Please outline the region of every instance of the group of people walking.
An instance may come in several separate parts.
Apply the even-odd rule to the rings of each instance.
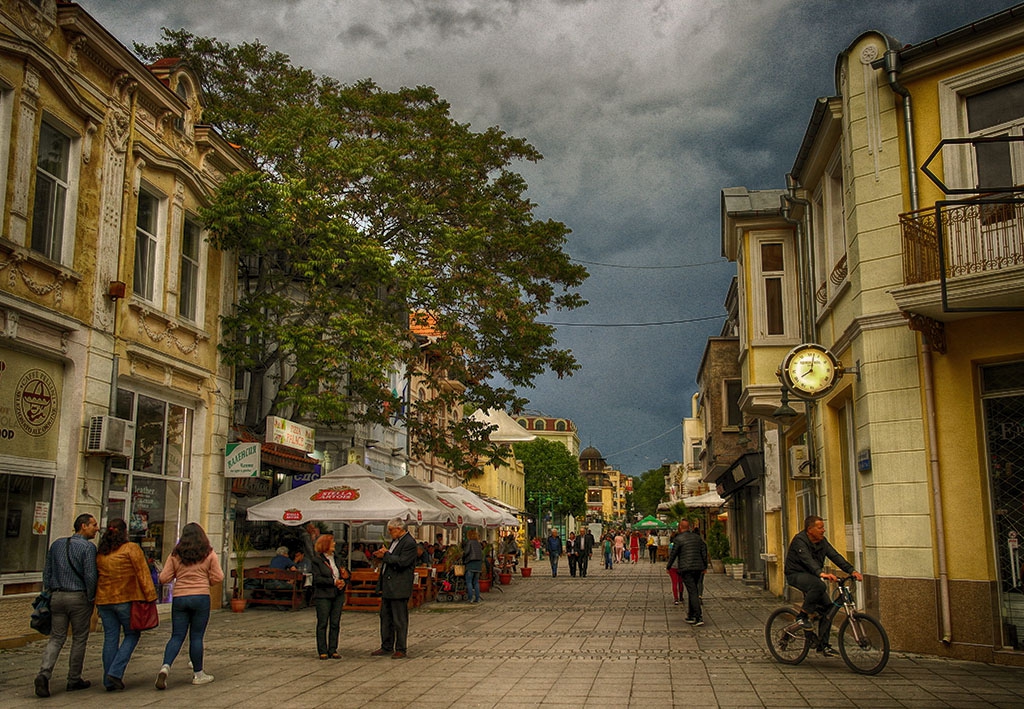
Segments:
[[[129,540],[127,525],[123,519],[115,518],[108,522],[97,548],[92,542],[99,531],[97,520],[91,514],[82,514],[74,521],[74,535],[56,540],[48,549],[43,574],[43,586],[51,595],[52,627],[34,683],[36,697],[49,697],[53,671],[70,629],[72,636],[66,691],[89,689],[91,682],[81,676],[95,606],[103,626],[103,685],[107,691],[124,690],[124,673],[143,632],[131,627],[131,603],[139,601],[153,602],[158,598],[152,572],[141,548]],[[183,528],[180,539],[159,572],[158,582],[174,585],[171,613],[171,637],[166,643],[162,665],[157,674],[155,686],[164,690],[171,667],[188,635],[189,655],[193,671],[192,684],[200,685],[212,682],[214,678],[205,672],[203,640],[210,614],[210,586],[224,579],[220,563],[204,531],[198,524],[190,523]]]

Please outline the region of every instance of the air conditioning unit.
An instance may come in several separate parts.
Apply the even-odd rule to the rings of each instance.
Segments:
[[[789,448],[789,465],[790,477],[794,479],[808,479],[814,477],[814,472],[812,463],[808,457],[807,445],[794,445]]]
[[[135,438],[135,422],[107,415],[91,416],[86,445],[86,452],[91,454],[132,456]]]

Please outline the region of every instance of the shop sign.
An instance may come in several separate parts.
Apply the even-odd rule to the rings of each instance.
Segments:
[[[60,398],[63,386],[63,367],[58,363],[10,350],[0,348],[0,453],[21,457],[50,460],[55,460],[59,435]]]
[[[265,442],[274,443],[309,453],[314,452],[315,433],[312,428],[278,417],[270,416],[267,420]]]
[[[241,478],[258,477],[261,469],[260,442],[247,442],[245,443],[227,443],[225,450],[225,478]]]
[[[231,492],[237,495],[241,495],[253,497],[269,497],[272,485],[270,479],[260,478],[236,478],[232,480]]]
[[[318,469],[312,472],[302,473],[297,473],[291,476],[292,481],[291,488],[293,489],[317,480],[321,478],[321,472],[318,465]]]

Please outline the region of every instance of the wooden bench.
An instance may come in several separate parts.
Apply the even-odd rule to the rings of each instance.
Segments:
[[[378,572],[370,569],[353,569],[345,591],[345,599],[343,610],[348,611],[379,612],[381,607],[381,598],[377,591],[377,584],[379,576]]]
[[[272,605],[295,609],[303,606],[305,602],[305,576],[302,572],[276,569],[268,567],[256,567],[243,570],[243,593],[248,605]],[[259,582],[259,588],[245,588],[245,581],[253,580]],[[236,588],[238,583],[235,569],[231,575],[235,578]],[[267,581],[273,582],[268,586]]]

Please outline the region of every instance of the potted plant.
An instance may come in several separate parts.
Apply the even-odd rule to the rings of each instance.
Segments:
[[[463,550],[461,545],[457,543],[450,543],[445,551],[444,560],[445,570],[454,570],[456,566],[461,566],[462,562]]]
[[[737,580],[742,580],[744,572],[744,561],[742,558],[728,557],[724,557],[722,561],[726,574]]]
[[[711,560],[712,571],[716,573],[720,573],[724,572],[724,564],[723,559],[729,556],[731,551],[729,538],[725,535],[724,525],[719,521],[715,521],[711,526],[709,530],[707,539],[708,553]]]
[[[250,535],[237,533],[233,536],[233,545],[235,556],[235,583],[230,604],[233,612],[242,612],[246,606],[246,601],[244,597],[244,571],[246,558],[253,548]]]
[[[532,570],[529,566],[529,559],[531,551],[529,539],[525,541],[524,548],[524,552],[522,556],[523,564],[520,570],[524,578],[531,576]]]

